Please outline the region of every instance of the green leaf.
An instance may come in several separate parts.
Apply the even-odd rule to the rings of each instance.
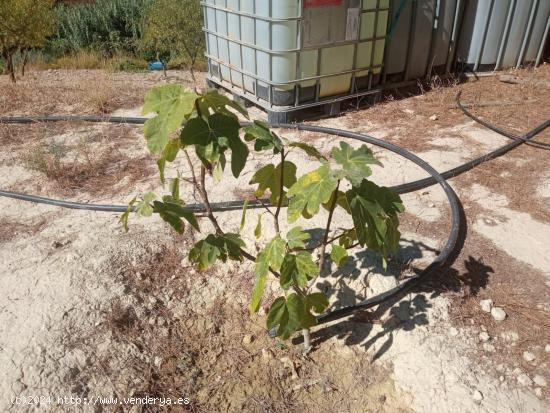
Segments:
[[[135,211],[139,216],[148,217],[150,217],[153,213],[154,212],[153,207],[151,204],[156,197],[155,193],[149,192],[144,195],[141,201],[138,202],[136,206]]]
[[[224,247],[223,246],[223,241],[210,233],[205,239],[198,242],[195,245],[189,252],[189,261],[192,263],[197,264],[199,270],[203,270],[211,267],[218,258],[222,256]]]
[[[262,214],[259,214],[258,217],[256,226],[254,232],[255,237],[258,239],[261,237],[262,231]]]
[[[241,219],[239,232],[242,232],[246,222],[246,214],[249,201],[247,198],[243,203],[243,206]]]
[[[296,260],[296,265],[299,273],[307,277],[307,279],[312,279],[319,275],[319,270],[318,266],[314,262],[311,253],[304,251],[297,253]]]
[[[180,190],[179,192],[180,185],[180,181],[179,177],[171,180],[170,179],[169,187],[172,197],[172,199],[179,201],[180,201]]]
[[[305,210],[311,217],[319,212],[320,205],[329,201],[333,192],[337,186],[337,181],[332,174],[329,166],[326,162],[320,168],[302,176],[289,190],[287,195],[290,199],[287,213],[289,222],[295,222]]]
[[[287,254],[284,258],[283,262],[281,266],[281,272],[279,281],[281,286],[284,290],[288,290],[291,286],[306,287],[308,282],[306,275],[300,272],[297,266],[297,259],[296,255],[292,254]]]
[[[157,116],[147,121],[144,126],[144,133],[149,149],[152,153],[158,153],[164,150],[169,141],[169,135],[180,128],[185,118],[193,111],[195,102],[198,95],[192,92],[185,91],[181,86],[171,84],[154,88],[147,93],[143,109],[143,115],[152,112],[157,113]]]
[[[372,152],[366,145],[362,145],[359,149],[353,149],[350,145],[345,142],[340,142],[340,148],[334,147],[332,151],[332,154],[336,162],[343,167],[343,172],[350,182],[355,186],[359,186],[363,180],[372,174],[372,170],[368,165],[376,165],[383,166],[380,162],[375,159]]]
[[[286,236],[288,247],[292,249],[297,248],[305,248],[305,242],[311,238],[310,233],[304,232],[300,226],[296,226],[289,231]]]
[[[288,146],[298,148],[305,152],[308,156],[314,157],[319,160],[327,160],[316,148],[303,142],[299,142],[293,141],[288,143]]]
[[[219,113],[215,113],[206,119],[200,118],[191,119],[184,127],[181,134],[181,143],[186,146],[195,145],[197,153],[203,162],[205,158],[209,163],[213,163],[219,160],[221,155],[227,148],[231,148],[231,164],[233,175],[238,178],[245,165],[249,153],[248,148],[241,139],[239,135],[240,125],[237,119],[231,116]]]
[[[345,265],[348,258],[349,258],[348,255],[347,250],[343,247],[339,245],[333,243],[331,251],[331,256],[332,260],[336,263],[338,267],[341,267]]]
[[[291,188],[290,187],[296,183],[296,165],[288,161],[284,161],[284,163],[279,163],[276,168],[273,164],[266,165],[256,172],[249,183],[250,185],[258,184],[258,187],[255,192],[255,196],[259,198],[263,196],[266,190],[269,189],[271,193],[270,200],[272,204],[276,205],[281,194],[281,169],[283,173],[283,188]],[[283,190],[281,195],[285,196],[285,191]]]
[[[305,299],[306,311],[310,311],[312,309],[317,313],[321,313],[329,306],[329,302],[325,294],[320,292],[307,295]]]
[[[221,236],[210,234],[203,240],[196,243],[189,253],[189,258],[190,262],[197,264],[199,269],[202,270],[209,268],[218,259],[226,262],[228,258],[237,261],[242,261],[243,257],[241,248],[245,248],[245,244],[238,234],[228,233]]]
[[[259,151],[268,150],[273,149],[274,154],[280,153],[283,148],[283,144],[280,138],[273,132],[269,128],[268,124],[259,120],[255,120],[253,125],[249,126],[244,129],[245,133],[244,139],[248,142],[255,141],[255,145],[254,150]]]
[[[270,307],[267,318],[267,329],[277,328],[277,335],[283,339],[287,339],[297,331],[314,326],[317,322],[315,317],[310,312],[311,308],[319,309],[324,303],[321,298],[313,294],[311,296],[304,298],[295,293],[291,293],[287,298],[281,297],[277,298]]]
[[[398,218],[398,214],[404,211],[404,207],[399,196],[388,188],[384,187],[380,187],[368,180],[364,180],[359,187],[354,187],[346,193],[347,198],[352,212],[352,216],[358,241],[362,246],[366,246],[382,253],[385,258],[388,253],[398,249],[400,236],[398,229],[399,222]]]
[[[288,316],[286,308],[286,301],[285,297],[278,297],[272,304],[269,311],[267,316],[267,320],[266,324],[268,329],[272,329],[282,323],[286,323],[288,319]]]
[[[167,222],[179,233],[183,233],[184,229],[184,225],[181,219],[182,217],[187,221],[198,231],[200,231],[198,223],[194,214],[179,203],[175,202],[164,202],[154,201],[154,212],[159,214],[161,218]]]
[[[221,94],[215,90],[211,90],[199,97],[198,102],[200,106],[203,111],[210,109],[215,113],[220,113],[231,116],[235,116],[236,115],[232,112],[227,109],[231,108],[235,110],[240,113],[248,119],[249,117],[247,110],[238,103],[230,99],[226,96]],[[209,113],[202,113],[203,116],[208,116]]]
[[[134,204],[136,203],[137,199],[135,197],[129,202],[127,210],[123,213],[119,219],[119,221],[123,226],[125,232],[128,232],[129,230],[128,222],[130,213],[134,211]]]
[[[277,236],[268,242],[266,246],[257,256],[255,270],[257,275],[267,275],[270,267],[277,272],[281,267],[285,251],[286,243],[280,236]]]
[[[251,301],[249,305],[249,310],[252,314],[258,312],[263,295],[265,287],[267,280],[267,273],[261,274],[256,273],[256,279],[254,288],[252,294]]]

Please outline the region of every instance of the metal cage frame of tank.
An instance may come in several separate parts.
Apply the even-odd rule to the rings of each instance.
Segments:
[[[498,71],[504,67],[503,63],[505,58],[510,39],[510,35],[513,27],[514,13],[517,3],[524,0],[510,0],[506,16],[503,31],[499,43],[496,62],[483,65],[482,61],[486,49],[488,36],[490,25],[494,16],[492,12],[496,2],[501,0],[489,0],[489,9],[484,21],[481,44],[473,62],[462,62],[476,73],[482,65],[490,68],[494,71]],[[521,46],[518,53],[515,65],[508,65],[507,67],[521,68],[526,62],[534,62],[535,67],[540,65],[548,37],[550,28],[550,7],[548,10],[545,17],[543,15],[542,20],[546,19],[546,24],[541,34],[540,44],[538,45],[535,59],[526,60],[535,27],[535,22],[537,18],[537,10],[542,7],[542,3],[549,0],[532,0],[529,12],[529,17],[526,23],[527,25],[521,41]],[[465,58],[457,56],[458,60],[459,64]],[[458,47],[461,47],[459,39]]]
[[[224,7],[209,3],[203,0],[201,4],[204,14],[204,31],[207,38],[205,55],[208,60],[209,71],[207,80],[231,91],[234,95],[259,106],[270,112],[286,112],[334,103],[371,94],[378,94],[381,90],[372,88],[380,83],[382,69],[384,65],[387,35],[387,22],[384,36],[377,36],[378,18],[380,12],[387,12],[388,20],[391,13],[390,6],[391,0],[376,0],[376,7],[364,9],[365,0],[360,0],[360,9],[358,27],[360,32],[363,15],[370,12],[374,12],[373,37],[362,39],[360,35],[354,40],[346,40],[308,46],[304,45],[304,36],[303,32],[304,20],[305,0],[298,0],[298,6],[299,16],[282,18],[272,17],[273,13],[274,0],[264,0],[269,2],[270,17],[227,8],[227,0]],[[212,55],[207,35],[240,45],[240,62],[243,63],[242,51],[244,46],[253,49],[257,66],[257,55],[258,51],[269,54],[269,69],[270,79],[263,78],[256,73],[252,73]],[[242,41],[242,35],[237,39],[218,33],[208,28],[207,17],[207,8],[226,12],[226,19],[229,13],[241,16],[252,18],[254,22],[254,39],[252,43]],[[344,45],[353,45],[353,55],[352,68],[334,73],[321,74],[321,62],[322,50]],[[296,44],[300,46],[294,49],[278,50],[273,50],[273,23],[296,21],[298,38]],[[273,81],[273,56],[287,54],[296,53],[296,65],[294,69],[294,79],[282,82]],[[325,97],[320,97],[320,85],[322,80],[341,75],[351,75],[350,87],[348,92]],[[299,78],[302,52],[317,50],[316,75]],[[258,19],[269,23],[269,49],[257,45],[256,27]],[[293,87],[292,92],[294,96],[292,104],[277,105],[273,96],[277,93],[276,87]],[[368,42],[372,44],[369,66],[357,66],[359,44]],[[301,101],[301,83],[315,81],[314,95],[311,100]],[[223,66],[229,70],[229,81],[215,75],[212,63]],[[374,64],[378,41],[384,41],[384,52],[381,64]],[[366,86],[359,88],[357,84],[357,74],[368,71]],[[254,79],[254,93],[246,90],[244,83],[245,76]],[[267,100],[260,96],[260,89],[259,82],[267,85]],[[237,72],[241,78],[242,87],[236,85],[233,79],[233,72]],[[239,17],[239,32],[242,33],[242,23]],[[388,7],[381,7],[382,1],[387,2]]]

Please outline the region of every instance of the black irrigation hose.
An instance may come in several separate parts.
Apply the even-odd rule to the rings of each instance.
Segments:
[[[470,112],[466,107],[464,107],[460,101],[460,97],[461,93],[457,94],[457,106],[461,109],[464,114],[476,122],[488,129],[510,139],[515,141],[519,141],[519,144],[524,143],[530,146],[542,149],[550,149],[550,144],[543,142],[531,139],[534,136],[542,131],[543,129],[537,132],[538,129],[544,125],[548,126],[548,121],[524,136],[518,136],[503,130],[481,119],[475,115]]]
[[[437,184],[442,187],[449,201],[451,208],[451,231],[443,249],[432,263],[417,275],[408,279],[395,288],[351,306],[341,308],[317,317],[320,324],[346,317],[357,311],[371,308],[399,295],[419,282],[423,278],[444,266],[450,258],[459,238],[460,209],[457,195],[445,180],[467,171],[482,163],[500,156],[523,143],[527,143],[535,136],[550,126],[550,120],[545,122],[523,136],[519,137],[502,132],[495,127],[477,119],[462,106],[459,93],[457,97],[457,103],[464,113],[485,126],[514,140],[514,142],[503,146],[483,156],[441,174],[420,158],[404,149],[392,144],[367,135],[330,128],[299,124],[281,124],[273,127],[308,131],[321,133],[353,139],[372,144],[391,151],[408,159],[430,174],[428,178],[392,187],[392,189],[400,194],[408,193]],[[128,118],[118,117],[114,118],[87,116],[58,116],[54,117],[38,117],[0,118],[0,123],[68,122],[76,121],[143,124],[147,119],[141,118]],[[4,191],[0,191],[0,196],[76,209],[83,209],[97,211],[120,212],[126,212],[127,206],[83,204],[27,195]],[[215,211],[224,211],[242,208],[242,201],[234,201],[214,204]],[[204,211],[204,207],[198,203],[187,207],[194,211]]]
[[[22,117],[0,117],[0,124],[24,124],[43,123],[66,122],[80,122],[103,123],[130,124],[136,124],[140,125],[145,123],[149,118],[121,117],[97,116],[89,115],[91,116],[80,116],[62,115],[60,116],[44,116]]]
[[[458,240],[460,219],[460,209],[457,196],[454,191],[441,175],[427,163],[415,155],[402,148],[395,145],[366,135],[335,129],[316,126],[300,125],[281,125],[276,127],[297,129],[339,136],[357,140],[378,146],[400,155],[413,162],[432,176],[435,182],[442,187],[449,201],[451,208],[451,230],[444,247],[434,261],[425,269],[415,276],[408,279],[397,287],[355,305],[341,308],[318,317],[319,324],[345,317],[359,310],[370,308],[398,295],[415,284],[422,278],[430,274],[444,265],[451,255]],[[52,200],[20,194],[16,195],[2,191],[0,194],[23,200],[76,208],[82,208],[81,204]],[[104,205],[94,205],[95,210],[121,211],[120,207]],[[126,210],[125,206],[122,210]]]

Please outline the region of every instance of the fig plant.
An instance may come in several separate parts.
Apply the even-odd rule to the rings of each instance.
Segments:
[[[385,266],[387,256],[397,249],[400,237],[398,216],[404,209],[401,199],[396,193],[369,180],[372,165],[382,166],[365,144],[356,149],[344,142],[333,148],[330,161],[314,147],[303,142],[291,141],[278,136],[264,123],[258,120],[241,127],[237,114],[248,118],[247,110],[214,90],[201,94],[185,90],[177,85],[165,85],[151,90],[145,97],[144,114],[153,112],[157,115],[146,122],[144,132],[149,151],[157,157],[161,182],[170,188],[170,193],[159,198],[153,192],[131,201],[128,210],[120,219],[127,230],[129,213],[145,216],[157,214],[181,234],[188,223],[196,231],[200,231],[199,219],[186,205],[180,194],[180,182],[187,182],[199,196],[213,230],[193,246],[189,253],[189,261],[203,271],[220,261],[249,259],[255,263],[255,283],[249,306],[251,312],[258,312],[269,275],[278,278],[282,295],[273,301],[267,314],[267,327],[284,340],[302,329],[306,353],[311,347],[309,329],[317,323],[316,315],[325,311],[330,303],[324,292],[315,291],[315,283],[324,268],[329,247],[331,260],[339,267],[344,266],[348,258],[347,250],[359,245],[380,252]],[[240,234],[223,230],[212,206],[206,184],[207,178],[219,182],[225,172],[228,156],[232,175],[237,179],[245,168],[251,150],[268,154],[278,162],[267,164],[256,171],[249,182],[255,190],[254,195],[272,218],[275,236],[268,240],[256,256],[251,254]],[[295,223],[300,219],[309,219],[320,213],[323,208],[327,217],[322,238],[314,241],[309,233]],[[297,167],[288,157],[291,151],[303,151],[318,163],[318,167],[302,176],[297,176]],[[165,169],[181,152],[188,167],[190,178],[178,177],[165,182]],[[336,231],[332,229],[335,209],[340,209],[351,216],[352,228]],[[259,239],[262,234],[262,222],[260,214],[254,235]],[[242,214],[241,232],[246,219],[248,201],[244,201]],[[285,214],[288,231],[281,230]],[[193,148],[196,161],[189,152]]]

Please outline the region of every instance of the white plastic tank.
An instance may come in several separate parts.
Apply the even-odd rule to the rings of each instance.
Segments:
[[[467,3],[463,23],[458,53],[458,58],[460,62],[476,70],[491,69],[499,69],[505,67],[520,66],[527,63],[535,62],[544,45],[544,39],[550,17],[550,0],[474,0]]]
[[[371,85],[370,78],[380,73],[383,62],[390,0],[203,0],[210,80],[272,105],[286,106],[309,102],[332,96],[346,94]]]

